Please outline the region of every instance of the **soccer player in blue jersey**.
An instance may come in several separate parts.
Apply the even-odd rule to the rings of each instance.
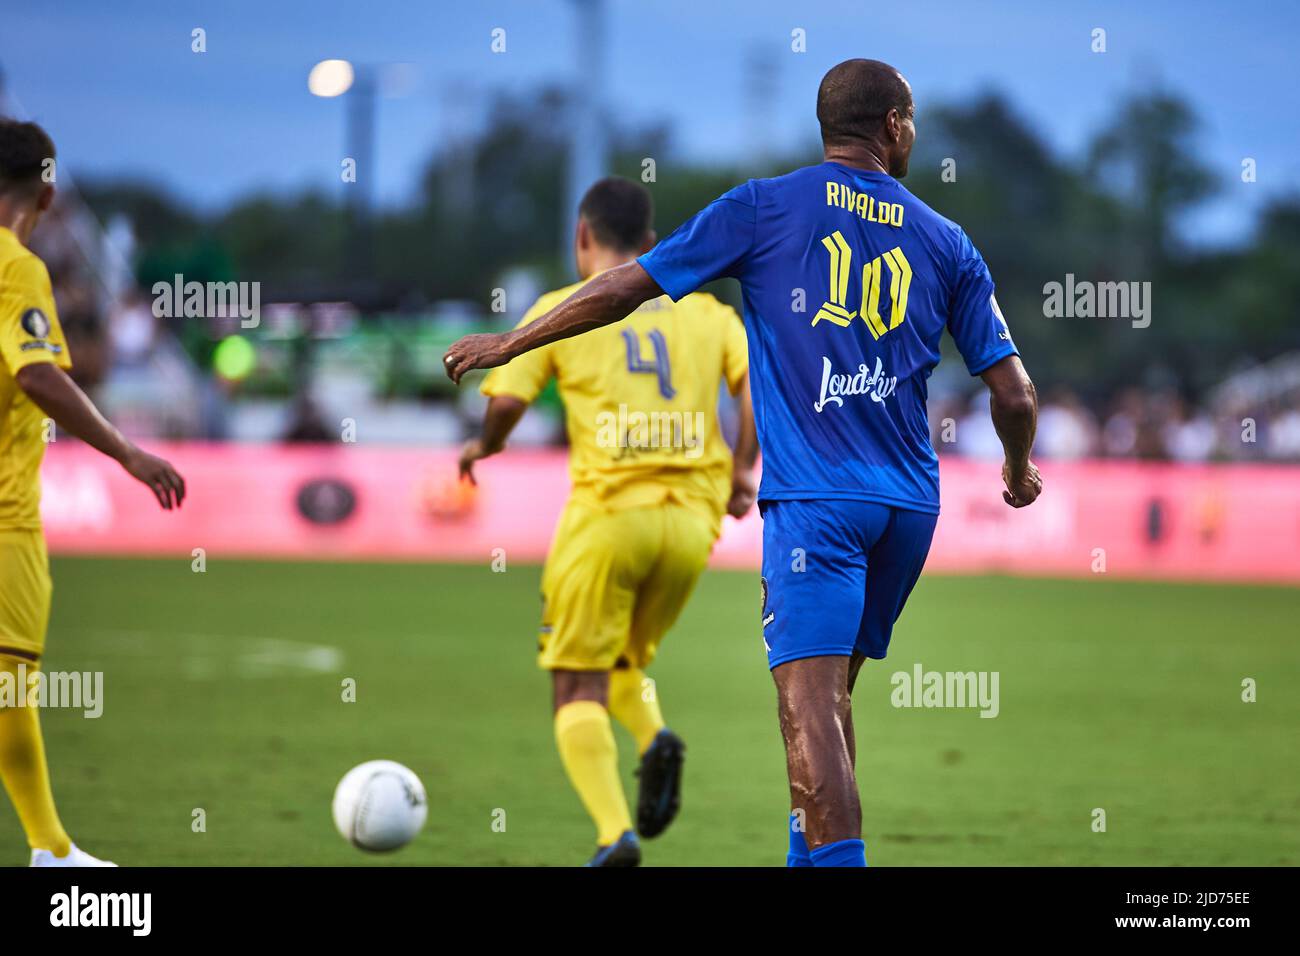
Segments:
[[[777,178],[749,181],[720,197],[639,259],[601,275],[531,324],[501,335],[471,335],[454,344],[443,360],[454,382],[470,369],[498,366],[531,349],[617,321],[663,292],[675,300],[724,275],[741,282],[756,422],[764,459],[759,501],[764,522],[762,632],[778,694],[791,794],[789,866],[865,866],[850,699],[863,660],[884,659],[895,622],[924,565],[939,512],[938,461],[929,439],[926,381],[939,360],[941,334],[947,328],[972,375],[980,375],[990,389],[992,419],[1005,450],[1003,499],[1014,509],[1033,503],[1042,490],[1041,478],[1030,458],[1037,418],[1037,398],[995,299],[990,271],[963,230],[925,205],[902,186],[915,136],[911,87],[896,69],[879,61],[855,59],[836,65],[820,83],[817,105],[826,161]]]

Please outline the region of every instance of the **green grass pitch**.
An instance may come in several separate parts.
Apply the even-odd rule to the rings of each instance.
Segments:
[[[573,865],[591,852],[593,830],[566,782],[552,743],[548,681],[533,663],[540,569],[425,565],[240,562],[210,559],[206,573],[193,573],[188,561],[64,559],[54,561],[55,602],[46,667],[104,672],[104,715],[96,721],[63,709],[43,714],[56,794],[68,831],[84,848],[127,865]],[[1300,591],[1284,588],[926,576],[910,600],[887,661],[867,666],[854,698],[865,833],[872,865],[1300,864],[1300,655],[1296,644]],[[666,835],[644,847],[647,865],[778,865],[783,863],[787,799],[772,688],[759,635],[757,574],[709,572],[652,669],[668,721],[689,743],[683,813]],[[430,818],[418,841],[396,854],[371,857],[347,845],[335,834],[328,809],[334,784],[356,762],[383,757],[407,763],[425,780]],[[893,708],[890,675],[920,661],[927,670],[999,672],[1000,715],[982,720],[974,710]],[[0,864],[23,864],[26,854],[16,817],[0,810]],[[629,795],[634,794],[632,742],[618,731]],[[1244,678],[1258,681],[1258,702],[1241,701]],[[343,678],[356,680],[357,702],[342,702]],[[1094,808],[1106,813],[1106,833],[1092,830]],[[197,809],[206,815],[206,832],[191,827]]]

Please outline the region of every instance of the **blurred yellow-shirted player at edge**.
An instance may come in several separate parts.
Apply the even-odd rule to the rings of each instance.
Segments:
[[[185,494],[183,480],[168,463],[135,447],[104,419],[66,372],[72,364],[55,309],[49,275],[42,261],[25,247],[36,225],[53,200],[54,144],[38,125],[0,118],[0,777],[16,809],[30,845],[32,866],[112,866],[75,847],[65,832],[54,805],[35,700],[31,692],[44,650],[52,587],[40,517],[39,471],[50,421],[118,461],[127,472],[151,488],[163,509],[179,506]]]
[[[695,293],[674,304],[667,296],[645,302],[635,313],[601,331],[537,349],[490,373],[481,388],[490,398],[481,438],[469,441],[461,457],[461,473],[472,480],[473,462],[499,452],[530,401],[554,378],[566,408],[572,493],[557,526],[542,578],[543,605],[539,664],[553,674],[555,736],[565,770],[597,827],[597,851],[589,866],[633,866],[642,856],[637,836],[654,837],[667,827],[678,811],[684,744],[664,723],[655,686],[643,675],[661,639],[677,619],[706,564],[725,512],[741,517],[754,501],[753,469],[757,448],[749,390],[745,331],[738,315],[711,295]],[[644,186],[609,177],[593,185],[581,202],[575,241],[578,272],[583,281],[629,261],[654,245],[652,201]],[[630,730],[641,753],[636,834],[620,779],[610,714]],[[740,421],[734,456],[717,424],[720,382],[736,397]],[[521,321],[525,325],[574,293],[580,283],[543,295]]]

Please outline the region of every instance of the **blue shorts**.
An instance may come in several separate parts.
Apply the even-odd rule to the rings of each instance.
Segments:
[[[762,599],[763,635],[771,668],[795,659],[828,655],[849,655],[855,650],[871,659],[885,658],[894,625],[921,572],[930,547],[938,516],[860,500],[767,500],[759,503],[763,520]]]

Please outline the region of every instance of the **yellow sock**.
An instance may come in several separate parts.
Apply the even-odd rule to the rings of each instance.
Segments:
[[[611,670],[609,689],[609,712],[632,733],[638,748],[638,753],[642,754],[648,749],[657,733],[665,727],[654,682],[647,682],[643,671],[633,668]]]
[[[633,828],[618,769],[617,751],[608,712],[598,702],[585,700],[567,703],[555,713],[555,735],[561,758],[571,782],[597,827],[597,844],[603,846],[614,843],[623,832]]]
[[[40,726],[38,707],[0,707],[0,777],[15,807],[31,848],[48,850],[58,857],[66,856],[72,844],[59,819],[53,800]],[[25,674],[29,677],[37,668],[36,664],[0,657],[0,672],[11,676],[0,676],[0,680],[12,681],[16,693],[26,694],[26,686],[19,684],[18,665],[25,662]]]

